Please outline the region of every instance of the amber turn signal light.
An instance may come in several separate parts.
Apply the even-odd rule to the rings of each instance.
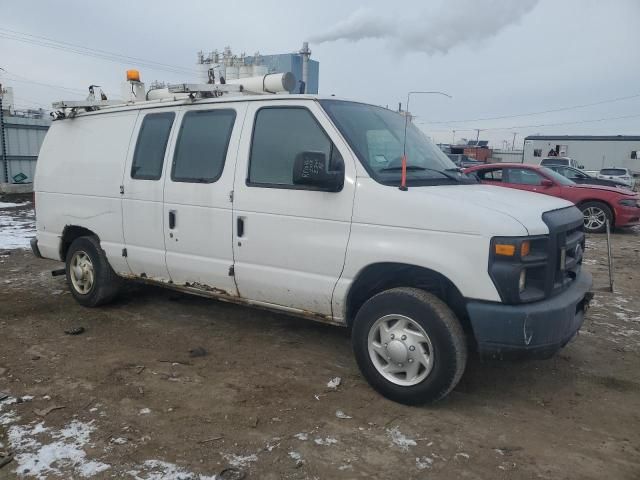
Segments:
[[[530,251],[530,241],[523,241],[521,245],[521,257],[525,257],[525,256],[529,255]]]
[[[495,252],[497,255],[506,256],[514,256],[516,251],[516,249],[515,245],[511,244],[495,244]]]

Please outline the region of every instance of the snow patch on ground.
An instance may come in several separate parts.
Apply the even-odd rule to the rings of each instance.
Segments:
[[[90,444],[90,435],[95,429],[91,422],[85,423],[78,420],[74,420],[59,430],[43,426],[44,422],[26,425],[14,425],[9,428],[8,433],[9,444],[15,452],[14,462],[17,466],[14,472],[20,475],[28,475],[39,480],[43,480],[55,475],[68,478],[79,477],[87,478],[92,477],[110,468],[108,464],[87,459],[84,447]],[[70,471],[74,474],[69,476]]]
[[[29,240],[36,235],[35,224],[35,212],[32,210],[16,212],[2,209],[17,206],[21,206],[20,204],[0,203],[0,249],[20,249],[29,248]]]
[[[429,469],[432,467],[434,460],[430,457],[425,456],[421,457],[416,457],[415,462],[416,460],[416,468],[419,470]]]
[[[136,480],[216,480],[216,475],[212,476],[201,475],[192,473],[172,463],[158,460],[146,460],[138,470],[131,470],[126,472]]]
[[[257,455],[255,454],[244,456],[233,454],[223,454],[223,458],[232,466],[237,468],[246,467],[249,463],[256,462],[258,459]]]
[[[14,411],[8,411],[3,413],[3,410],[10,405],[16,404],[18,400],[14,397],[8,397],[0,402],[0,425],[5,426],[16,422],[20,419]]]
[[[308,434],[304,432],[302,432],[295,434],[294,437],[302,441],[304,441],[308,440]]]
[[[332,445],[338,443],[338,440],[334,438],[330,437],[325,437],[327,438],[315,438],[314,441],[316,444],[326,446]]]
[[[389,437],[394,445],[398,446],[402,451],[408,451],[409,447],[415,446],[417,445],[416,441],[407,437],[399,431],[399,429],[397,426],[386,430]]]

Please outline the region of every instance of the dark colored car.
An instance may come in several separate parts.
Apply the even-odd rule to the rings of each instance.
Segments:
[[[630,189],[626,184],[612,180],[603,179],[597,178],[586,173],[581,170],[568,166],[550,165],[546,167],[573,181],[578,184],[595,185],[607,186],[612,187]]]
[[[607,219],[612,227],[620,227],[631,226],[640,224],[640,197],[637,193],[624,189],[594,185],[579,185],[556,172],[548,168],[534,165],[500,163],[502,164],[488,164],[470,168],[463,171],[468,175],[474,175],[481,183],[535,192],[565,199],[574,203],[583,213],[585,231],[591,233],[600,233],[606,230]]]

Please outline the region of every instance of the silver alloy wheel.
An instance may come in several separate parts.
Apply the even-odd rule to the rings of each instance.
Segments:
[[[432,370],[434,362],[433,347],[430,339],[423,328],[415,321],[408,317],[397,314],[391,314],[379,318],[371,327],[368,337],[368,349],[371,360],[378,372],[387,380],[397,385],[406,386],[412,386],[420,383],[429,375]]]
[[[584,225],[587,230],[596,230],[603,227],[605,225],[607,217],[605,212],[600,208],[591,206],[587,208],[583,211],[584,221]]]
[[[72,284],[75,290],[79,293],[85,295],[89,293],[93,288],[95,276],[95,272],[92,261],[87,253],[83,251],[76,251],[71,259],[69,271]]]

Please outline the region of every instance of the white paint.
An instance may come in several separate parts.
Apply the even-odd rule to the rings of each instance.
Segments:
[[[71,478],[76,477],[89,478],[97,475],[109,469],[110,465],[101,462],[88,459],[84,447],[90,444],[90,435],[95,429],[91,422],[85,423],[78,420],[74,420],[59,430],[44,426],[44,422],[26,425],[14,425],[9,428],[8,433],[9,444],[15,452],[14,462],[17,466],[14,471],[19,475],[28,475],[39,480],[44,480],[55,476]]]
[[[391,440],[392,444],[396,445],[403,451],[408,451],[409,447],[412,447],[417,445],[416,441],[407,437],[399,431],[399,429],[397,426],[386,430],[387,434]]]

